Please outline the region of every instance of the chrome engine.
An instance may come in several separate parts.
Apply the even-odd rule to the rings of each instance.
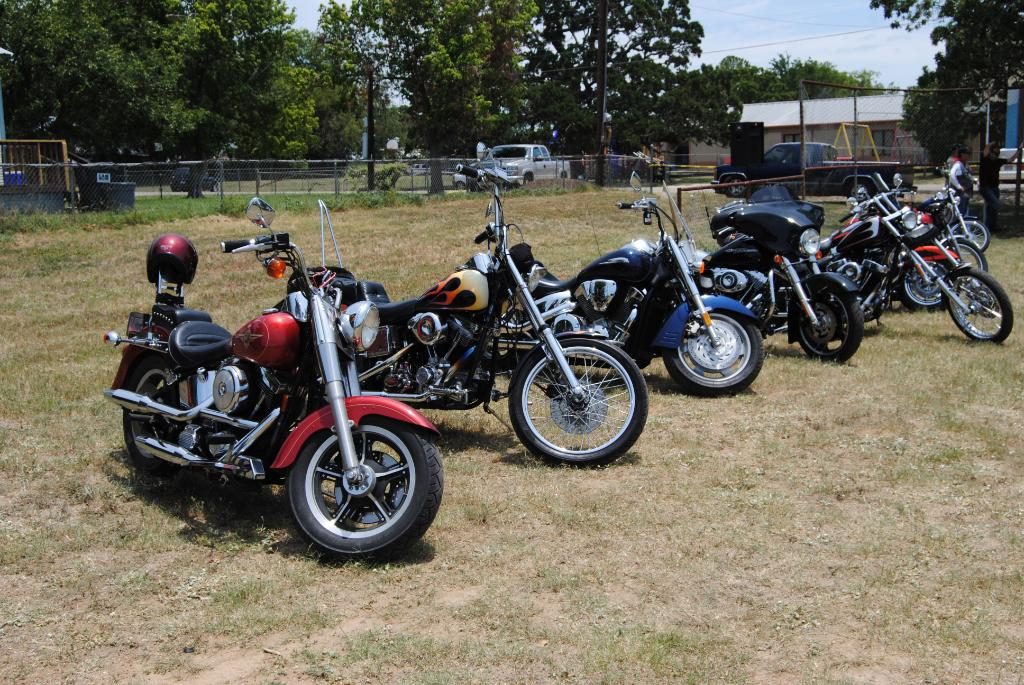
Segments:
[[[711,270],[711,279],[716,290],[723,293],[732,294],[741,293],[747,290],[750,284],[750,280],[746,273],[731,269],[717,268]]]
[[[862,273],[861,265],[853,261],[845,259],[837,259],[828,264],[827,270],[838,273],[848,278],[856,283],[859,283]]]
[[[249,387],[249,382],[245,371],[237,365],[227,365],[220,368],[214,377],[213,386],[213,396],[214,404],[218,410],[227,413],[233,412],[248,399]]]

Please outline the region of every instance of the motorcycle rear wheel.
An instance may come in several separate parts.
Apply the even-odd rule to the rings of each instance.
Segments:
[[[855,354],[862,341],[864,329],[864,314],[856,293],[838,293],[823,291],[811,297],[811,304],[819,321],[819,325],[814,327],[802,312],[797,333],[798,342],[808,356],[822,361],[845,362]]]
[[[510,390],[510,417],[513,428],[520,440],[532,453],[549,462],[578,466],[595,466],[609,463],[625,453],[637,440],[647,422],[648,394],[646,383],[636,363],[618,347],[603,342],[588,340],[563,341],[563,353],[584,390],[583,398],[573,398],[557,364],[548,359],[542,346],[537,346],[519,363]]]
[[[711,312],[710,315],[722,337],[719,351],[712,345],[706,328],[702,328],[696,336],[684,337],[679,347],[664,351],[662,356],[667,370],[672,378],[688,394],[704,397],[714,397],[738,393],[748,387],[758,376],[764,361],[764,347],[760,330],[755,326],[724,312]]]
[[[956,326],[969,338],[980,341],[999,343],[1008,337],[1013,327],[1013,312],[1011,303],[1005,291],[995,278],[987,273],[972,268],[947,278],[948,283],[960,299],[965,301],[973,311],[965,311],[949,298],[943,295],[947,309]]]
[[[343,473],[336,435],[327,429],[314,434],[303,447],[288,476],[287,492],[293,515],[301,533],[326,554],[341,558],[396,554],[426,533],[439,509],[443,492],[443,471],[440,455],[433,440],[401,423],[378,417],[368,417],[352,430],[359,461],[374,471],[375,485],[362,495],[350,494],[343,482]]]
[[[140,471],[151,475],[168,476],[174,473],[181,467],[145,453],[135,443],[135,438],[142,436],[156,437],[177,443],[176,437],[170,433],[172,426],[168,426],[166,420],[155,415],[134,418],[128,409],[123,409],[123,432],[126,452],[133,467]],[[168,383],[173,376],[169,359],[163,355],[150,354],[141,358],[131,370],[123,386],[124,389],[153,398],[159,397],[159,401],[177,407],[179,396],[177,386],[169,387]]]

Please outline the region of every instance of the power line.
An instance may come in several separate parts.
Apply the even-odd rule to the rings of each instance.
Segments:
[[[836,22],[829,23],[809,22],[776,18],[749,14],[718,9],[701,5],[690,3],[690,7],[721,14],[773,22],[811,26],[817,26],[836,27]]]
[[[879,27],[812,36],[758,44],[706,51],[702,52],[700,56],[725,52],[734,52],[743,50],[781,45],[787,45],[793,43],[811,41],[826,38],[836,37],[881,30],[892,30],[889,26]]]

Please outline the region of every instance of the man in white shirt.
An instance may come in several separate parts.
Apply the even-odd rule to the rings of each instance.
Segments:
[[[954,147],[948,179],[948,186],[956,191],[959,199],[958,207],[962,216],[968,213],[969,202],[974,190],[974,180],[968,165],[970,149],[961,144]]]

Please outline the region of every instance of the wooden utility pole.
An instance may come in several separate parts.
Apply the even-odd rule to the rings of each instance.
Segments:
[[[375,144],[374,110],[375,90],[375,74],[372,62],[367,68],[367,174],[368,190],[372,191],[375,190],[375,166],[374,162]]]
[[[607,72],[607,17],[608,11],[607,0],[598,0],[598,70],[596,106],[598,116],[597,161],[596,178],[598,185],[604,186],[605,180],[606,112]]]

